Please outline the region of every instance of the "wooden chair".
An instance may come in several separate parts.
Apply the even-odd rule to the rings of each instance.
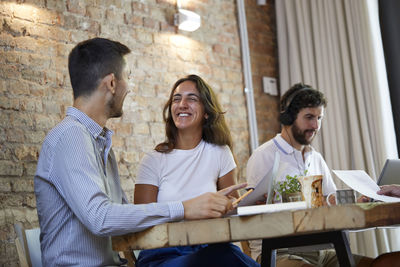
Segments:
[[[246,240],[247,241],[242,241],[240,242],[241,248],[244,254],[245,254],[250,257],[251,257],[251,251],[249,246],[249,242]]]
[[[21,223],[17,223],[13,226],[17,235],[15,242],[20,263],[20,267],[42,267],[41,257],[40,240],[40,228],[28,229],[24,229]]]
[[[119,253],[121,258],[125,258],[128,261],[127,266],[130,267],[136,267],[136,257],[133,251],[129,250],[131,251],[124,251]]]

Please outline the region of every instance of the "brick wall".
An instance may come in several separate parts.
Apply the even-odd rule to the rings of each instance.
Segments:
[[[263,76],[278,78],[277,40],[276,32],[275,11],[274,0],[267,0],[268,5],[261,6],[257,5],[257,1],[246,0],[246,14],[249,42],[253,81],[253,86],[254,92],[259,141],[260,145],[272,138],[280,131],[280,124],[277,119],[279,115],[279,96],[271,96],[263,92],[262,79]]]
[[[123,118],[111,120],[108,125],[115,133],[113,144],[119,165],[123,188],[132,200],[137,167],[144,153],[152,149],[154,145],[164,140],[164,128],[161,111],[173,83],[179,78],[190,73],[200,74],[214,88],[225,110],[234,140],[234,152],[238,160],[240,172],[237,177],[243,177],[244,168],[249,154],[249,140],[246,106],[244,97],[240,47],[235,0],[214,1],[200,0],[182,1],[182,7],[196,11],[202,18],[202,27],[193,33],[177,32],[172,22],[175,11],[175,0],[159,0],[134,1],[122,0],[89,0],[85,1],[75,0],[59,1],[51,0],[19,0],[15,1],[1,1],[0,6],[0,221],[0,265],[18,266],[14,242],[15,236],[13,224],[20,221],[28,228],[38,226],[33,188],[33,178],[42,141],[48,131],[64,117],[66,108],[72,104],[72,94],[67,69],[67,57],[70,50],[77,42],[97,36],[118,40],[130,47],[133,51],[128,57],[128,62],[135,78],[131,87],[133,92],[125,99]],[[247,0],[248,9],[249,31],[251,42],[255,89],[257,98],[256,103],[260,109],[257,113],[260,130],[260,141],[276,132],[277,128],[273,116],[276,112],[276,99],[260,94],[260,75],[276,75],[276,43],[273,5],[260,8]],[[264,41],[268,41],[267,48],[263,48]],[[257,21],[252,15],[262,19]],[[264,32],[259,33],[260,26]]]

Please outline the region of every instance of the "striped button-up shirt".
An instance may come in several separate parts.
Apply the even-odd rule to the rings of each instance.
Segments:
[[[76,108],[70,107],[67,111],[67,117],[53,129],[49,133],[46,137],[41,150],[34,182],[41,233],[40,237],[42,254],[42,261],[45,266],[113,266],[122,264],[117,253],[111,250],[111,236],[123,234],[142,230],[150,226],[174,220],[182,219],[184,214],[182,202],[158,203],[135,205],[127,203],[127,199],[121,187],[115,158],[111,146],[112,131],[102,127],[85,114]]]

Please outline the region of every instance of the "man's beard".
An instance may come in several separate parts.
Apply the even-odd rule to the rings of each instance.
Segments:
[[[109,113],[109,118],[117,118],[121,117],[123,113],[122,108],[117,108],[116,105],[114,98],[113,98],[108,102],[107,106]]]
[[[292,134],[296,142],[302,145],[310,145],[315,136],[315,134],[313,135],[311,139],[307,140],[306,137],[306,133],[309,132],[317,132],[314,130],[307,130],[301,131],[296,124],[295,122],[292,126]]]

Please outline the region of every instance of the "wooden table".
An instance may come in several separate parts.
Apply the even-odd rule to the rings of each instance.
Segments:
[[[333,232],[339,232],[343,230],[348,230],[400,224],[400,203],[364,203],[357,204],[309,209],[293,211],[285,211],[273,213],[266,213],[248,216],[237,216],[214,219],[186,221],[162,224],[150,228],[141,232],[118,236],[112,238],[113,250],[120,251],[139,250],[166,247],[240,241],[244,240],[274,238],[284,238],[292,236]]]

